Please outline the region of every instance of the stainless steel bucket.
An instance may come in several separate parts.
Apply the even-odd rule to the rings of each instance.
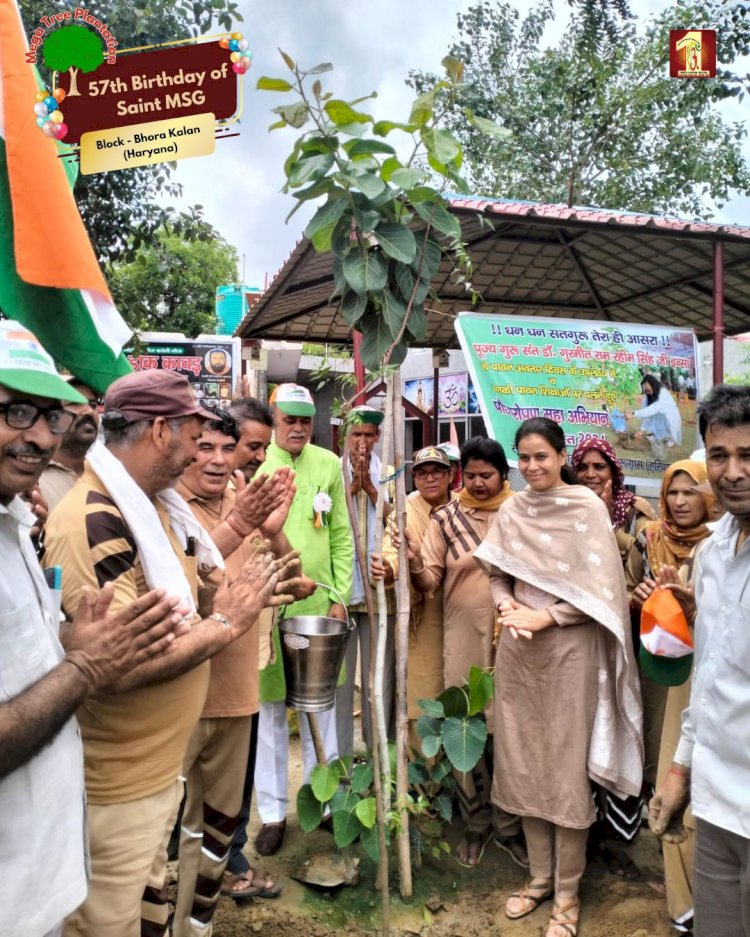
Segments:
[[[296,616],[289,618],[281,618],[278,623],[287,693],[286,701],[288,706],[303,712],[322,712],[333,708],[336,687],[352,625],[348,618],[344,621],[324,616]],[[316,583],[322,587],[340,597],[331,587]]]

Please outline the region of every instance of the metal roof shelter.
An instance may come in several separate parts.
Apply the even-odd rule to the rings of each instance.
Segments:
[[[702,340],[715,336],[714,369],[721,379],[721,338],[750,329],[750,227],[702,223],[636,213],[472,197],[449,197],[447,206],[459,218],[474,266],[472,284],[482,298],[473,308],[463,286],[451,282],[451,260],[445,256],[432,283],[439,300],[427,303],[428,332],[423,347],[457,348],[453,320],[459,311],[470,309],[505,316],[519,315],[661,324],[693,328]],[[318,254],[306,238],[300,241],[265,293],[240,323],[237,333],[240,337],[346,343],[352,340],[351,329],[328,301],[333,289],[331,253]]]

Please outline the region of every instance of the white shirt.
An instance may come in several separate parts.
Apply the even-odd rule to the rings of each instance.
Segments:
[[[0,782],[0,937],[42,937],[54,928],[84,900],[86,894],[83,756],[76,720],[70,718],[50,744]],[[48,673],[64,656],[57,634],[58,624],[54,602],[42,574],[28,534],[36,520],[21,499],[17,498],[0,508],[0,704],[10,700]]]
[[[735,554],[740,527],[733,515],[727,513],[719,522],[697,558],[695,584],[698,613],[696,618],[694,673],[689,707],[683,714],[682,735],[674,759],[679,764],[692,765],[691,778],[692,809],[696,816],[716,826],[750,839],[750,539]]]

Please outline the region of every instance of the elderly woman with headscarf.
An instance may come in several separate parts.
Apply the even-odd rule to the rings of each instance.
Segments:
[[[658,585],[670,582],[691,583],[694,560],[711,533],[708,523],[714,518],[715,499],[709,488],[705,463],[692,460],[682,460],[671,465],[663,480],[660,497],[660,520],[648,524],[640,535],[646,558],[646,577],[634,592],[634,599],[640,606]],[[677,933],[691,933],[693,920],[692,878],[695,823],[689,806],[684,815],[685,837],[680,843],[662,839],[668,910]],[[670,687],[667,694],[658,754],[658,783],[662,782],[671,765],[680,735],[682,711],[688,706],[691,680],[683,684]]]
[[[628,593],[631,594],[644,578],[643,557],[636,541],[636,535],[645,522],[656,519],[656,514],[648,501],[627,490],[622,464],[610,443],[606,439],[592,438],[579,444],[572,453],[570,463],[578,483],[587,487],[603,500],[608,509],[622,559]]]

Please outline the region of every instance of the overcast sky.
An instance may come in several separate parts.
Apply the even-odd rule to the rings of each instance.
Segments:
[[[238,0],[245,21],[237,26],[249,42],[254,64],[245,76],[245,105],[240,136],[218,143],[214,155],[180,161],[174,177],[184,186],[184,204],[203,204],[206,217],[240,253],[240,276],[244,254],[245,283],[261,288],[275,276],[301,235],[309,213],[297,212],[287,225],[283,221],[296,202],[290,195],[279,193],[284,181],[283,165],[298,131],[289,129],[267,133],[267,127],[275,118],[270,109],[293,96],[255,91],[255,85],[260,75],[283,76],[286,68],[277,51],[278,46],[307,68],[324,61],[333,62],[334,71],[321,76],[325,89],[333,91],[335,97],[350,99],[376,91],[379,97],[362,105],[377,117],[406,121],[413,92],[404,83],[410,67],[440,72],[440,62],[457,33],[456,14],[472,5],[470,0],[359,0],[346,4],[338,0]],[[726,206],[716,220],[750,223],[750,202],[742,198]],[[631,0],[631,8],[640,18],[669,5],[658,0]],[[562,31],[567,8],[565,0],[555,0],[561,11],[547,38],[553,42]],[[748,105],[731,105],[731,120],[744,119]],[[523,0],[512,0],[521,9],[529,7]]]

